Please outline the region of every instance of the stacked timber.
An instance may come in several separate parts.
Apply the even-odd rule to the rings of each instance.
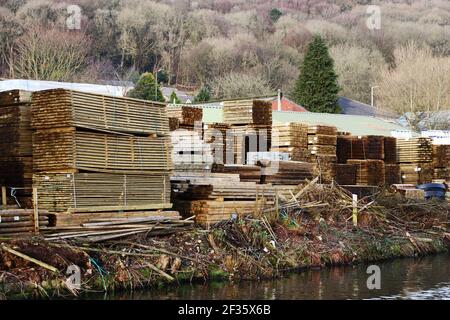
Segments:
[[[178,130],[171,132],[172,153],[174,172],[210,172],[213,161],[213,156],[210,144],[205,143],[198,132],[182,129],[178,129]]]
[[[147,171],[168,171],[172,169],[170,139],[165,137],[150,136],[146,137],[115,134],[107,134],[99,132],[79,131],[72,127],[66,128],[57,128],[45,130],[39,130],[34,134],[33,153],[34,160],[33,165],[35,172],[48,172],[62,170],[69,170],[106,171],[113,172],[118,170],[124,173],[139,173]]]
[[[353,159],[349,159],[346,163],[356,165],[357,170],[356,173],[356,185],[384,186],[385,180],[385,164],[383,160],[377,160],[371,159],[365,160]]]
[[[346,163],[347,160],[352,159],[356,159],[363,160],[367,159],[378,160],[384,160],[385,156],[385,142],[384,137],[380,136],[339,136],[337,140],[337,157],[339,163]]]
[[[397,160],[400,166],[401,178],[402,183],[407,184],[414,184],[414,185],[431,182],[433,178],[433,166],[432,159],[433,155],[431,139],[427,138],[414,138],[410,139],[397,139]]]
[[[229,125],[224,123],[213,123],[211,124],[204,124],[203,129],[204,134],[203,138],[206,143],[210,144],[212,152],[213,159],[214,164],[224,164],[228,162],[234,163],[234,156],[232,152],[233,150],[226,149],[233,146],[232,140],[233,142],[232,132]],[[229,155],[230,160],[227,158],[227,151]]]
[[[335,167],[335,180],[338,184],[343,185],[356,185],[357,168],[357,164],[336,164]]]
[[[54,212],[76,212],[81,210],[85,212],[148,210],[170,208],[170,174],[172,167],[168,118],[164,104],[141,100],[86,93],[69,90],[55,89],[32,93],[32,127],[36,130],[33,134],[34,140],[33,148],[34,164],[33,186],[37,188],[38,202],[39,208]]]
[[[176,175],[171,178],[173,192],[172,196],[174,204],[174,209],[178,210],[184,217],[189,217],[194,214],[196,223],[205,226],[218,222],[231,219],[234,216],[249,214],[258,214],[263,210],[273,205],[277,194],[289,193],[289,190],[294,191],[296,186],[275,186],[268,184],[260,184],[253,182],[241,181],[238,174],[220,173],[210,173],[212,174],[184,176]]]
[[[167,135],[169,131],[169,124],[165,104],[151,101],[81,92],[77,91],[62,89],[52,89],[33,93],[32,102],[32,127],[35,129],[46,129],[64,127],[70,127],[85,128],[91,130],[147,135],[153,134],[162,135]]]
[[[249,100],[227,101],[223,101],[223,115],[224,123],[232,125],[250,125],[248,124],[272,126],[272,105],[270,101],[254,100]]]
[[[397,164],[397,138],[393,137],[384,137],[384,160],[386,164]]]
[[[6,186],[13,189],[17,199],[22,206],[29,207],[31,203],[32,173],[32,130],[30,125],[31,121],[31,92],[19,90],[12,90],[10,91],[0,92],[0,185]],[[8,201],[16,201],[13,199],[8,199]]]
[[[240,181],[248,182],[252,182],[261,183],[261,167],[256,165],[252,165],[226,164],[225,165],[219,164],[213,164],[212,172],[216,173],[220,173],[239,174]]]
[[[296,123],[284,123],[282,124],[274,124],[272,128],[272,132],[271,151],[275,152],[279,152],[288,153],[291,160],[296,161],[300,161],[304,158],[307,148],[308,144],[307,137],[307,130],[308,126],[304,124]]]
[[[450,182],[450,145],[433,145],[433,171],[434,179],[443,180]]]
[[[297,185],[307,180],[312,180],[313,176],[313,164],[305,162],[295,161],[260,161],[259,164],[262,168],[261,175],[261,183],[268,183],[276,185]]]
[[[401,174],[400,165],[398,164],[394,164],[385,162],[385,185],[388,186],[401,183]]]
[[[40,208],[54,212],[100,211],[161,209],[170,207],[170,182],[169,175],[165,173],[133,174],[102,173],[92,172],[80,172],[78,173],[41,173],[33,175],[33,184],[38,190],[38,204]]]
[[[46,229],[49,225],[49,217],[48,212],[40,210],[38,213],[38,221],[36,224],[34,216],[35,213],[33,209],[6,209],[4,210],[0,210],[0,237],[6,237],[28,235],[32,235],[40,230]]]
[[[167,114],[170,119],[178,119],[178,124],[182,126],[193,126],[197,123],[202,122],[203,114],[203,109],[195,107],[189,106],[175,105],[171,105],[167,107]]]
[[[271,133],[272,127],[267,125],[256,125],[248,124],[250,125],[236,126],[231,126],[231,135],[227,135],[226,142],[227,148],[227,164],[247,164],[247,152],[266,152],[270,150],[271,144]],[[231,158],[230,153],[234,156],[233,162],[228,159]]]
[[[313,163],[314,174],[320,177],[321,182],[330,183],[335,177],[336,152],[337,136],[337,127],[320,125],[316,125],[312,126],[308,126],[307,132],[308,146],[308,155],[301,160]]]

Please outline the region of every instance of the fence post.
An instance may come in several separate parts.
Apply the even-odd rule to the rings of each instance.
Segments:
[[[37,188],[35,187],[33,187],[33,193],[32,191],[33,201],[33,208],[34,226],[34,231],[35,233],[39,233],[39,220],[38,201],[38,195]]]

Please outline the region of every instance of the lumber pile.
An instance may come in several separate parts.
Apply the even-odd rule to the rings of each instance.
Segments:
[[[261,125],[272,126],[272,105],[270,101],[254,100],[239,100],[235,101],[223,101],[223,115],[224,123],[232,125]]]
[[[357,168],[357,164],[335,164],[335,180],[338,184],[343,185],[356,185]]]
[[[211,124],[204,124],[203,129],[204,134],[203,138],[205,142],[211,145],[213,160],[215,164],[224,164],[228,162],[234,163],[234,156],[232,153],[233,150],[227,150],[228,146],[233,146],[233,137],[226,136],[233,134],[230,130],[230,125],[223,123],[213,123]],[[230,154],[227,159],[227,152]]]
[[[60,170],[79,170],[112,172],[119,170],[123,173],[138,173],[148,171],[168,171],[172,169],[170,153],[171,145],[169,138],[153,136],[145,137],[114,134],[107,134],[98,132],[78,131],[72,127],[43,130],[39,130],[34,134],[33,153],[34,160],[33,165],[35,172],[48,172]]]
[[[385,161],[385,185],[388,186],[401,183],[401,172],[400,165],[398,164],[386,163]]]
[[[337,140],[337,157],[338,163],[346,163],[350,159],[356,159],[363,160],[367,159],[380,160],[385,160],[385,141],[384,137],[380,136],[339,136]],[[390,139],[388,145],[393,142]]]
[[[168,119],[164,104],[135,99],[114,97],[60,89],[35,92],[32,96],[32,115],[31,126],[35,129],[33,149],[34,165],[33,186],[37,188],[39,208],[54,212],[75,212],[83,211],[92,213],[110,211],[150,210],[170,208],[170,174],[172,167]]]
[[[213,161],[213,156],[210,144],[205,143],[198,132],[182,129],[181,129],[171,132],[172,153],[174,172],[210,172]]]
[[[231,135],[227,135],[226,144],[229,151],[227,154],[227,164],[231,163],[238,164],[247,164],[247,152],[266,152],[270,150],[271,144],[271,132],[272,128],[271,125],[244,125],[242,126],[231,126]],[[234,154],[234,161],[232,162],[228,160],[230,151],[233,156]]]
[[[221,173],[238,174],[241,181],[248,182],[252,182],[261,183],[261,167],[256,165],[224,164],[226,165],[220,164],[214,164],[211,172],[217,173]]]
[[[433,173],[434,179],[438,179],[443,180],[450,182],[450,145],[433,145],[433,157],[432,155],[433,161]]]
[[[18,90],[0,92],[0,185],[6,186],[13,189],[19,202],[23,206],[27,207],[31,204],[32,172],[32,130],[30,126],[31,118],[31,93],[26,91]],[[15,200],[8,198],[8,202]]]
[[[94,215],[89,213],[80,213],[70,216],[63,214],[54,214],[50,216],[57,222],[58,227],[50,227],[45,230],[45,239],[48,241],[63,240],[79,240],[87,242],[100,242],[117,239],[129,236],[143,234],[152,236],[155,235],[164,235],[189,230],[192,226],[193,220],[183,220],[177,211],[136,211],[123,213],[122,212],[98,213]]]
[[[380,186],[384,185],[385,181],[385,165],[383,160],[377,160],[371,159],[365,160],[353,159],[349,159],[346,163],[355,165],[357,169],[356,172],[356,184],[359,185]]]
[[[284,123],[282,124],[273,124],[272,129],[272,149],[277,148],[276,152],[277,151],[284,152],[291,152],[294,150],[288,148],[298,148],[302,149],[307,148],[308,142],[308,137],[304,134],[307,130],[308,126],[304,124],[298,123]]]
[[[178,126],[194,126],[196,122],[202,122],[203,114],[203,110],[204,109],[190,106],[175,105],[171,105],[167,107],[167,114],[169,119],[178,119]],[[171,120],[172,122],[175,120]]]
[[[211,174],[184,176],[176,175],[171,178],[173,194],[174,209],[178,210],[185,218],[194,214],[196,223],[205,226],[218,222],[232,218],[233,215],[250,214],[257,214],[262,210],[273,204],[277,193],[289,193],[289,190],[294,190],[296,186],[275,186],[268,184],[259,184],[255,182],[243,181],[240,180],[239,174],[219,173],[209,173]]]
[[[52,89],[33,93],[32,100],[32,127],[35,129],[45,129],[65,127],[71,127],[84,128],[92,130],[112,132],[121,132],[142,135],[158,134],[159,135],[167,135],[169,131],[169,124],[165,104],[156,102],[120,97],[88,93],[63,89]]]
[[[313,180],[313,164],[305,162],[295,161],[260,161],[259,163],[262,168],[261,175],[261,183],[269,183],[275,185],[297,185],[307,180]]]
[[[433,178],[433,166],[432,159],[433,155],[432,148],[431,139],[427,138],[413,138],[411,139],[397,139],[397,160],[400,166],[401,176],[401,182],[404,184],[414,184],[414,185],[431,182]]]
[[[34,213],[33,209],[5,209],[0,211],[0,237],[10,237],[17,236],[32,235],[36,232],[35,225]],[[49,217],[48,212],[40,210],[38,214],[39,220],[38,222],[39,230],[45,230],[49,225]]]
[[[170,182],[169,175],[165,173],[137,174],[98,173],[96,172],[84,172],[82,173],[41,173],[33,175],[33,185],[38,188],[38,194],[39,208],[54,212],[74,212],[82,210],[108,211],[115,210],[147,209],[161,209],[170,207]]]

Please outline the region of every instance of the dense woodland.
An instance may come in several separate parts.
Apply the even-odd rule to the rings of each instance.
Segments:
[[[167,0],[155,1],[133,0],[0,0],[0,77],[87,82],[96,83],[105,80],[127,80],[136,81],[141,73],[158,71],[158,80],[169,85],[175,85],[194,92],[206,86],[214,99],[271,94],[279,88],[289,94],[294,87],[307,46],[314,34],[319,33],[328,45],[341,89],[340,94],[369,104],[371,86],[379,86],[375,91],[378,105],[400,112],[420,110],[446,110],[450,105],[450,0],[394,0],[390,1],[346,0],[284,0],[274,1],[252,0]],[[381,30],[371,30],[366,26],[368,4],[380,5],[381,9]],[[81,29],[69,30],[66,21],[74,16],[67,9],[72,3],[81,7]]]

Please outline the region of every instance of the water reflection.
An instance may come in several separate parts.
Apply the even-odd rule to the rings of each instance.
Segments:
[[[107,299],[241,299],[377,299],[450,299],[450,253],[435,256],[413,259],[400,259],[379,264],[381,271],[381,290],[368,290],[366,283],[368,275],[366,271],[367,265],[337,267],[321,270],[313,270],[291,275],[287,278],[270,281],[245,281],[237,283],[221,282],[176,286],[130,293],[123,293],[107,296]],[[103,298],[102,296],[85,298]]]

